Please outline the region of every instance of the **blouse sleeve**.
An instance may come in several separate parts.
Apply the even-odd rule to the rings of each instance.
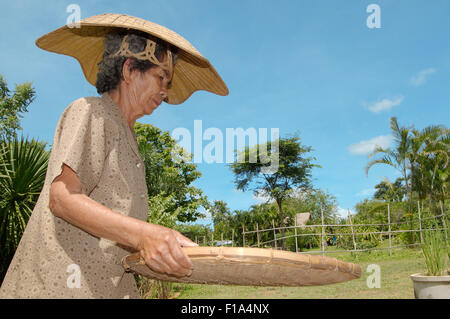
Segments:
[[[48,168],[50,174],[49,178],[51,182],[62,173],[63,164],[65,164],[75,171],[82,184],[83,192],[88,195],[90,194],[98,183],[100,179],[107,154],[107,144],[105,136],[105,120],[100,111],[96,110],[96,105],[91,103],[86,98],[81,98],[72,103],[64,112],[58,123],[51,151],[51,155]]]

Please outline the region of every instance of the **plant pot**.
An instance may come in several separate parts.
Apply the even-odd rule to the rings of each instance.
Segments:
[[[426,276],[422,274],[415,274],[410,276],[413,282],[414,286],[414,294],[416,299],[450,299],[450,274],[442,276]]]

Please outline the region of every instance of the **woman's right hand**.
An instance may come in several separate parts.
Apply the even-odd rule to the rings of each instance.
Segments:
[[[169,228],[153,224],[148,223],[143,225],[138,244],[138,250],[148,266],[155,271],[179,277],[189,276],[192,272],[192,263],[180,246],[199,246],[177,231]]]

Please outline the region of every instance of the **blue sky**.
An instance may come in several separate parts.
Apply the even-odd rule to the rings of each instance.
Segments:
[[[374,166],[367,177],[364,172],[368,153],[375,143],[387,147],[391,144],[389,118],[395,115],[401,125],[412,125],[420,129],[431,124],[450,125],[450,43],[448,35],[450,28],[450,2],[445,0],[349,1],[318,0],[314,1],[287,0],[273,1],[258,0],[228,1],[200,0],[94,1],[3,1],[0,16],[1,30],[0,71],[12,89],[14,84],[31,80],[38,94],[22,122],[25,135],[51,143],[59,116],[72,101],[80,97],[96,95],[96,89],[85,80],[78,62],[72,58],[40,50],[34,45],[37,38],[64,25],[69,14],[65,9],[72,3],[80,6],[82,18],[103,13],[124,13],[162,24],[185,37],[210,61],[229,87],[230,95],[223,97],[204,92],[197,92],[181,106],[162,105],[150,116],[139,120],[170,131],[183,126],[193,132],[194,120],[202,120],[203,129],[218,128],[225,134],[226,128],[279,128],[281,136],[298,132],[304,144],[313,147],[312,155],[322,167],[313,171],[314,185],[336,196],[340,208],[353,210],[356,203],[372,195],[374,186],[386,176],[392,181],[399,175],[391,168]],[[203,175],[196,183],[211,200],[225,200],[231,209],[245,209],[258,202],[251,192],[236,192],[229,168],[224,163],[202,164],[198,166]],[[380,6],[381,28],[369,29],[365,23],[370,14],[365,10],[372,3]]]

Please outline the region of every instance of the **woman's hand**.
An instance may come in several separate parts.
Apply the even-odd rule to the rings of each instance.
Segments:
[[[148,224],[141,230],[141,237],[139,241],[138,248],[147,265],[153,270],[161,273],[165,273],[177,276],[179,277],[188,276],[192,273],[192,263],[181,248],[181,246],[199,246],[177,231],[161,226],[152,224]]]

